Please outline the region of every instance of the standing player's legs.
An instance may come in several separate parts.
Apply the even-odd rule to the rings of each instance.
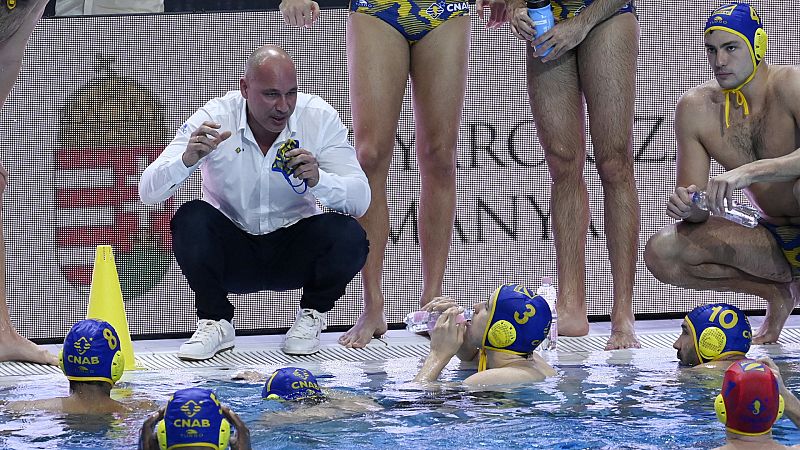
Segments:
[[[584,94],[589,115],[590,128],[598,172],[603,186],[605,229],[613,283],[613,305],[611,313],[612,331],[605,349],[640,347],[635,334],[632,299],[637,257],[640,211],[635,181],[632,148],[636,67],[638,52],[639,27],[635,14],[627,13],[614,16],[593,28],[578,48],[578,63],[582,90]]]
[[[58,365],[58,360],[56,356],[40,348],[30,341],[18,334],[10,320],[6,298],[6,254],[4,236],[2,228],[3,217],[2,208],[0,206],[0,361],[24,361],[45,364]],[[7,183],[8,173],[0,164],[0,205],[2,201],[2,195]]]
[[[416,138],[415,144],[421,179],[420,210],[420,242],[423,279],[423,289],[419,304],[424,305],[434,298],[442,294],[442,285],[452,237],[456,208],[456,160],[458,135],[462,114],[468,73],[470,16],[461,16],[449,20],[438,26],[412,47],[411,56],[411,72]]]
[[[539,139],[545,153],[545,157],[552,180],[550,210],[556,250],[559,293],[558,298],[558,334],[569,336],[580,336],[589,333],[585,297],[585,248],[589,222],[589,210],[588,195],[583,173],[586,156],[585,151],[584,112],[582,95],[579,89],[578,71],[575,51],[570,51],[557,60],[546,64],[534,57],[532,48],[527,45],[527,79],[529,99]]]
[[[0,11],[0,24],[2,28],[0,32],[0,107],[2,107],[15,82],[20,69],[25,47],[27,42],[47,3],[45,0],[40,0],[26,8],[21,5],[11,11]],[[18,334],[11,323],[6,298],[6,281],[5,277],[6,263],[5,245],[2,229],[0,232],[0,361],[21,361],[57,365],[57,358]],[[2,190],[6,188],[7,172],[2,168]],[[0,227],[2,222],[2,212],[0,212]]]
[[[783,253],[770,233],[762,226],[750,229],[717,217],[711,217],[708,221],[696,224],[681,222],[665,227],[649,239],[645,248],[644,259],[650,271],[659,281],[684,288],[744,293],[758,296],[767,300],[767,317],[753,339],[755,344],[776,342],[787,318],[793,309],[800,289],[797,281],[792,281],[791,269]]]
[[[364,310],[354,326],[339,339],[340,344],[350,347],[363,347],[375,336],[379,336],[386,332],[387,326],[384,311],[384,301],[381,285],[384,257],[389,231],[389,219],[386,184],[394,147],[396,131],[409,72],[410,51],[408,41],[392,26],[375,17],[360,13],[351,13],[348,20],[347,33],[347,58],[355,144],[359,161],[368,179],[371,191],[371,203],[367,212],[359,221],[367,233],[370,249],[365,265],[361,272],[364,290]]]

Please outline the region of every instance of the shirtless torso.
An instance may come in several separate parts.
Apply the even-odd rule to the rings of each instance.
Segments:
[[[675,129],[678,147],[676,187],[667,204],[667,215],[680,221],[661,230],[649,240],[645,252],[645,260],[651,273],[661,281],[681,287],[703,290],[731,291],[755,295],[767,300],[765,321],[753,338],[755,344],[776,342],[784,324],[800,297],[800,152],[800,66],[769,66],[762,62],[749,85],[742,87],[750,112],[745,114],[734,93],[730,93],[730,111],[726,121],[725,94],[716,78],[686,92],[678,104],[675,117]],[[692,205],[691,192],[707,190],[707,199],[713,199],[712,211],[739,189],[762,211],[763,223],[751,229],[714,217]],[[717,78],[736,77],[733,61],[717,69]],[[724,167],[725,173],[709,178],[712,159]],[[719,44],[714,51],[724,52],[725,44]],[[737,57],[726,55],[728,62]]]
[[[745,116],[737,111],[731,112],[730,127],[726,127],[723,114],[725,96],[715,79],[690,90],[684,96],[678,109],[683,108],[687,116],[685,122],[692,127],[686,130],[691,139],[696,139],[703,151],[695,156],[695,147],[689,146],[681,154],[681,158],[710,158],[722,165],[725,170],[729,171],[759,160],[778,158],[789,154],[800,148],[800,118],[798,105],[789,103],[791,99],[800,97],[800,93],[794,91],[800,84],[800,66],[770,66],[766,69],[763,96],[755,97],[749,101],[750,114]],[[751,184],[743,189],[751,202],[762,210],[765,219],[774,224],[800,223],[800,207],[792,192],[796,180],[778,181],[765,181]],[[683,168],[679,167],[677,186],[686,186],[699,179],[708,180],[708,161]]]

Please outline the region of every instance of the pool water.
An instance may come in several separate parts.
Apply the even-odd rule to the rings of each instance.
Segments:
[[[262,384],[230,380],[239,370],[205,370],[191,373],[143,371],[128,373],[112,395],[124,402],[126,398],[149,399],[163,405],[174,390],[192,386],[209,387],[250,425],[254,449],[362,448],[366,449],[403,448],[422,449],[455,448],[640,449],[713,448],[724,444],[724,426],[717,422],[712,404],[721,383],[722,373],[680,369],[672,349],[647,349],[630,351],[544,354],[558,369],[559,375],[535,385],[486,391],[466,391],[457,382],[472,373],[453,362],[444,370],[441,385],[427,389],[410,382],[421,362],[415,358],[398,358],[390,361],[357,363],[323,362],[303,365],[316,373],[322,386],[356,395],[369,396],[381,407],[378,411],[332,420],[320,420],[270,427],[258,423],[261,418],[294,406],[260,399]],[[150,411],[141,411],[122,417],[103,418],[67,417],[40,413],[23,415],[0,412],[0,447],[15,449],[106,449],[136,448],[140,424]],[[0,387],[3,400],[26,400],[68,395],[64,377],[40,376],[19,383]],[[781,369],[787,385],[794,391],[800,390],[800,347],[761,346],[751,351],[750,357],[772,356]],[[776,424],[772,435],[786,445],[800,443],[800,431],[785,417]],[[278,367],[251,368],[267,374]]]

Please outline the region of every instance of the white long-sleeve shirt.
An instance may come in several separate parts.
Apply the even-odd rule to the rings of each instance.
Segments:
[[[252,234],[265,234],[321,212],[315,201],[336,211],[359,217],[365,213],[370,201],[370,192],[366,176],[357,161],[354,149],[348,140],[348,132],[333,107],[318,96],[298,93],[296,107],[287,124],[264,157],[247,122],[246,102],[239,91],[230,91],[225,96],[212,99],[190,117],[178,130],[175,137],[158,158],[145,169],[139,182],[139,196],[145,204],[159,203],[171,197],[196,169],[200,168],[202,175],[202,199],[218,209],[242,229]],[[290,138],[299,141],[299,146],[311,152],[318,161],[320,177],[317,186],[309,187],[303,195],[295,192],[281,172],[271,170],[278,147]],[[181,159],[192,133],[207,120],[221,124],[220,132],[231,131],[232,135],[192,167],[186,167]],[[301,181],[290,177],[295,185]]]

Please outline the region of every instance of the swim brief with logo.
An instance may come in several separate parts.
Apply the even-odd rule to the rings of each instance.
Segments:
[[[428,33],[449,19],[469,14],[469,6],[466,1],[454,0],[350,0],[350,11],[371,15],[380,19],[393,27],[401,33],[410,44],[420,41]]]
[[[551,0],[551,4],[555,20],[557,23],[574,17],[580,14],[583,9],[591,4],[595,0]],[[627,13],[636,13],[634,2],[635,1],[631,0],[618,10],[614,15],[617,15]]]
[[[791,225],[779,226],[771,224],[763,220],[759,220],[759,224],[764,226],[772,234],[783,253],[792,270],[792,278],[796,280],[800,279],[800,225]]]

